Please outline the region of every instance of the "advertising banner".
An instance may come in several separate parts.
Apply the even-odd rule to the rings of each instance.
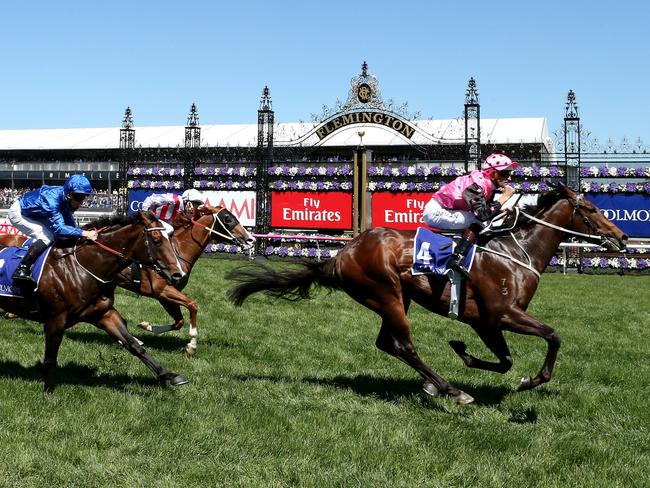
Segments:
[[[12,225],[8,218],[0,218],[0,235],[24,235],[19,230]]]
[[[644,194],[618,194],[588,193],[586,198],[599,207],[605,216],[615,224],[630,237],[650,237],[650,195]]]
[[[376,192],[372,194],[372,227],[378,227],[383,226],[403,230],[416,230],[417,227],[425,225],[422,219],[422,212],[426,204],[434,193],[408,193]]]
[[[271,206],[272,210],[271,223],[272,227],[291,228],[339,229],[352,229],[352,194],[341,192],[271,192]]]
[[[227,209],[234,214],[243,226],[252,227],[255,225],[256,213],[256,195],[254,191],[203,191],[202,194],[206,196],[206,202],[212,206],[221,206]],[[146,197],[154,193],[166,193],[162,191],[137,189],[139,190],[129,190],[128,206],[130,215],[138,211],[142,208],[142,204]],[[183,192],[178,192],[179,195]]]

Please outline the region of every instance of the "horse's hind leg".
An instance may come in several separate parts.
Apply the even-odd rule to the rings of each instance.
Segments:
[[[499,359],[498,363],[486,361],[475,357],[466,352],[466,344],[460,341],[450,341],[449,344],[456,353],[464,362],[470,368],[482,369],[499,373],[506,373],[512,366],[513,362],[507,345],[500,329],[478,325],[476,326],[472,325],[473,328],[485,344],[495,355]]]
[[[150,368],[159,379],[168,381],[173,385],[181,385],[188,382],[185,378],[175,373],[168,370],[160,365],[147,353],[142,345],[127,329],[125,319],[114,309],[110,309],[94,324],[104,330],[115,339],[132,354],[137,357],[146,365]]]
[[[554,367],[561,341],[559,336],[555,330],[534,318],[523,311],[513,308],[505,316],[502,323],[504,329],[521,334],[538,336],[543,338],[547,343],[547,353],[544,362],[540,371],[535,377],[522,378],[521,382],[518,389],[523,390],[531,389],[543,383],[550,381]]]
[[[396,304],[391,308],[386,308],[381,314],[383,319],[381,328],[375,344],[381,350],[401,360],[417,371],[425,380],[424,388],[427,393],[435,395],[439,391],[452,397],[459,404],[471,403],[474,399],[464,392],[452,386],[419,357],[413,344],[407,319],[400,304]]]

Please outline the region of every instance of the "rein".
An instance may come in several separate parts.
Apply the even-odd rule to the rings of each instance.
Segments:
[[[90,240],[90,242],[96,245],[102,249],[124,260],[146,267],[142,262],[130,257],[125,256],[124,254],[100,242]],[[73,255],[76,264],[98,281],[104,284],[110,283],[113,280],[104,280],[93,273],[81,264],[77,257],[77,252],[78,242],[74,244]],[[165,232],[165,228],[161,226],[161,227],[144,228],[143,232],[145,235],[149,232],[158,231]],[[148,239],[145,240],[147,251],[149,248],[149,241]],[[96,231],[98,234],[107,228],[104,227]],[[153,266],[154,271],[157,267]]]
[[[556,225],[538,218],[523,211],[515,206],[515,218],[511,227],[503,230],[511,230],[515,226],[520,214],[532,221],[546,227],[554,229],[564,233],[569,234],[593,241],[598,241],[601,245],[607,240],[602,236],[582,233]],[[541,274],[532,267],[532,261],[530,257],[514,235],[513,232],[508,232],[516,244],[523,252],[528,260],[528,264],[507,254],[480,246],[475,246],[480,250],[503,257],[514,262],[531,271],[536,275],[539,280]],[[573,207],[572,222],[574,221],[575,215],[579,208],[581,195],[577,195],[576,202],[570,201]],[[505,214],[499,214],[493,221],[503,218]],[[585,219],[588,225],[591,223]],[[486,229],[490,227],[490,223]]]

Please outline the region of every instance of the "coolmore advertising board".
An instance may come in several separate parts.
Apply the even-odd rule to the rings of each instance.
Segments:
[[[221,206],[227,209],[235,215],[242,225],[249,227],[255,226],[256,213],[256,195],[254,191],[201,191],[206,198],[206,203],[212,206]],[[146,197],[155,193],[165,193],[167,192],[148,190],[129,190],[129,214],[133,214],[142,208],[142,204]]]
[[[600,208],[603,214],[626,234],[631,237],[636,237],[645,238],[650,237],[650,195],[644,194],[616,194],[588,193],[586,198]]]

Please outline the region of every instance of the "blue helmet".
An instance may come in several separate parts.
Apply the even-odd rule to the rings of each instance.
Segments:
[[[92,188],[91,184],[88,179],[84,176],[75,174],[68,178],[64,185],[64,191],[66,195],[70,193],[86,195],[92,194]]]

